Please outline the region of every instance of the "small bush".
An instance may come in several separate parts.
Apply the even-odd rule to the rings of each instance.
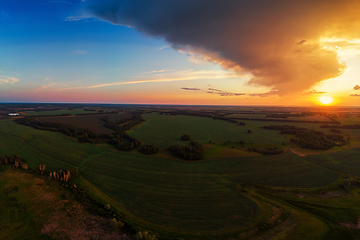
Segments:
[[[190,141],[191,139],[191,137],[190,136],[185,134],[186,135],[182,135],[181,138],[182,141]]]

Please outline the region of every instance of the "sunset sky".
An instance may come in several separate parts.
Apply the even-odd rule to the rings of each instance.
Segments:
[[[59,102],[104,103],[227,105],[249,105],[316,106],[321,105],[360,106],[360,0],[320,0],[316,1],[256,0],[173,0],[0,0],[0,102]]]

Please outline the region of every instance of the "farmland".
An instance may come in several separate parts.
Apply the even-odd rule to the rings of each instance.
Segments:
[[[27,111],[24,113],[28,116],[39,116],[54,115],[69,114],[73,115],[80,114],[85,114],[89,113],[91,114],[95,112],[93,111],[87,111],[83,109],[76,109],[72,110],[66,109],[62,109],[60,110],[56,110],[38,111]]]
[[[233,229],[247,224],[258,215],[258,207],[252,200],[237,192],[236,184],[244,181],[254,183],[278,186],[297,187],[317,187],[329,184],[337,179],[337,174],[306,162],[292,153],[287,153],[273,158],[263,157],[235,158],[223,160],[214,160],[188,163],[156,157],[152,157],[120,152],[113,152],[105,148],[88,144],[81,144],[70,138],[58,133],[37,130],[16,124],[9,120],[2,120],[1,125],[1,140],[6,136],[12,136],[12,142],[5,141],[1,143],[0,155],[8,155],[16,153],[26,158],[29,166],[34,167],[40,164],[46,164],[49,169],[63,169],[77,166],[84,179],[101,190],[112,199],[128,214],[130,219],[142,219],[144,226],[152,226],[149,222],[170,228],[192,229],[205,231],[212,228],[221,229]],[[274,175],[273,172],[278,172],[285,167],[288,171]],[[233,221],[231,216],[244,216]],[[167,217],[161,216],[165,211]],[[68,151],[59,151],[66,148]],[[46,153],[41,149],[46,148]]]
[[[104,127],[104,123],[101,119],[101,118],[108,117],[113,121],[126,118],[131,117],[131,115],[126,113],[121,113],[117,114],[108,114],[88,115],[74,116],[52,117],[43,117],[39,118],[40,121],[67,124],[79,128],[87,128],[96,133],[103,134],[112,134],[113,131],[111,129]]]
[[[247,114],[231,114],[226,117],[231,118],[246,118],[265,119],[270,119],[274,120],[278,119],[279,120],[284,119],[292,121],[311,121],[328,122],[330,121],[329,118],[323,115],[315,115],[307,116],[291,117],[281,118],[272,116],[268,114],[253,113],[249,114],[251,113]]]
[[[336,152],[328,153],[324,154],[310,155],[305,157],[307,160],[328,168],[358,176],[360,177],[360,148],[351,148],[353,149],[348,149]]]
[[[152,113],[142,115],[146,119],[145,123],[140,125],[133,130],[128,132],[131,135],[148,144],[153,144],[163,148],[166,148],[173,144],[184,144],[184,142],[180,140],[180,137],[185,134],[189,134],[193,140],[203,143],[208,143],[210,139],[214,143],[219,142],[227,142],[225,141],[236,142],[242,141],[249,143],[282,144],[282,142],[286,142],[286,139],[275,131],[267,131],[254,126],[241,126],[237,124],[219,120],[214,120],[210,118],[187,116],[179,115],[175,116],[169,115],[161,115],[157,113]],[[252,134],[248,134],[248,129],[251,129]]]
[[[155,144],[161,148],[160,153],[150,156],[140,154],[136,148],[130,152],[118,151],[104,144],[80,143],[75,139],[56,132],[40,130],[14,123],[12,119],[0,120],[0,156],[16,154],[25,158],[29,168],[36,169],[40,163],[47,165],[47,170],[62,170],[77,167],[81,176],[73,180],[76,184],[85,188],[92,197],[103,204],[109,203],[117,212],[121,218],[130,223],[138,229],[144,229],[158,234],[165,239],[176,236],[188,239],[250,239],[260,236],[264,238],[286,236],[290,239],[336,239],[342,235],[355,240],[358,233],[344,228],[340,223],[351,224],[357,221],[356,217],[360,210],[355,203],[359,200],[356,185],[348,187],[348,183],[360,181],[359,148],[347,149],[302,157],[289,150],[290,145],[285,144],[285,151],[280,154],[267,156],[256,153],[247,153],[246,148],[252,146],[281,146],[287,139],[276,131],[259,128],[270,123],[265,121],[246,121],[246,127],[235,123],[202,117],[153,113],[142,114],[146,121],[126,132],[147,144]],[[189,134],[193,140],[203,143],[205,160],[188,162],[170,155],[166,149],[172,144],[188,144],[179,138],[184,134]],[[94,130],[101,127],[97,125],[100,118],[107,114],[86,116],[42,117],[39,120],[59,122],[83,127],[87,124]],[[309,123],[294,123],[290,125],[319,129],[319,124]],[[114,120],[131,115],[126,113],[108,115]]]

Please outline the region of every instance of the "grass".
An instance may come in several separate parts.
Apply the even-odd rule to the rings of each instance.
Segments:
[[[110,153],[101,157],[92,159],[86,163],[80,171],[83,178],[92,184],[96,189],[100,189],[116,203],[116,207],[121,209],[131,219],[141,223],[143,227],[153,229],[158,232],[165,231],[172,231],[176,229],[198,231],[206,231],[217,230],[226,231],[250,224],[257,217],[258,209],[250,199],[235,190],[237,183],[244,182],[286,187],[318,187],[330,184],[338,178],[337,174],[324,168],[308,163],[296,155],[289,152],[280,155],[269,157],[253,157],[218,159],[195,162],[170,161],[166,159],[129,154],[123,154],[121,158],[118,153]]]
[[[30,168],[36,169],[41,164],[47,165],[47,170],[55,170],[71,168],[79,166],[88,159],[103,153],[106,148],[94,147],[89,144],[79,144],[76,139],[70,138],[62,134],[46,131],[36,130],[32,128],[17,124],[10,120],[0,120],[0,156],[15,154],[25,158]]]
[[[19,239],[29,240],[66,239],[87,239],[91,236],[101,236],[101,239],[121,239],[122,233],[110,227],[108,218],[101,217],[92,215],[88,212],[75,200],[76,196],[69,189],[61,187],[59,182],[49,181],[47,176],[41,175],[37,175],[21,169],[16,169],[12,166],[8,166],[0,165],[0,239],[14,240]],[[94,238],[90,239],[100,239],[100,237]]]
[[[179,115],[175,116],[169,115],[161,115],[157,113],[153,113],[149,114],[142,114],[147,121],[127,133],[148,144],[153,144],[162,148],[166,148],[174,144],[187,144],[187,142],[181,141],[180,137],[185,134],[190,135],[193,140],[202,143],[208,143],[210,139],[213,143],[230,141],[231,142],[236,142],[243,141],[247,143],[257,143],[280,144],[287,141],[285,138],[275,131],[269,131],[252,126],[241,126],[237,124],[219,120],[214,120],[210,118],[198,117]],[[247,133],[248,129],[252,130],[252,134]]]
[[[41,230],[46,221],[48,216],[54,212],[51,208],[46,208],[43,200],[33,201],[37,198],[38,194],[42,194],[46,187],[40,187],[36,185],[40,183],[35,179],[28,175],[19,174],[17,170],[10,170],[9,166],[0,165],[0,239],[9,239],[7,240],[16,239],[53,239],[48,236],[41,234]],[[46,189],[47,192],[54,192],[53,189]],[[45,213],[47,217],[43,217]]]
[[[343,172],[358,176],[360,177],[360,148],[354,148],[352,149],[348,149],[336,152],[327,153],[323,154],[311,155],[306,156],[305,159],[312,162],[317,164],[323,166]]]
[[[16,154],[25,157],[30,167],[36,168],[39,164],[46,164],[48,170],[57,170],[78,166],[83,179],[88,183],[88,189],[103,199],[107,199],[129,219],[143,228],[161,232],[176,232],[180,230],[183,234],[201,231],[232,231],[248,225],[259,216],[259,209],[257,204],[250,198],[237,191],[237,183],[244,182],[286,187],[318,187],[330,184],[339,177],[336,173],[308,162],[290,152],[274,156],[267,156],[214,159],[196,162],[187,162],[156,157],[114,151],[103,147],[89,144],[79,143],[75,140],[59,133],[38,130],[13,123],[11,120],[2,120],[0,124],[0,155],[7,155]]]
[[[352,115],[352,116],[341,118],[336,118],[336,120],[340,121],[342,125],[345,125],[350,124],[348,125],[359,124],[360,122],[360,117]]]
[[[241,122],[245,122],[247,126],[253,127],[256,128],[261,127],[267,125],[288,125],[306,128],[310,129],[323,131],[324,133],[328,133],[335,134],[330,131],[330,128],[323,128],[319,127],[323,124],[313,123],[296,123],[278,122],[260,121],[256,121],[244,120]],[[347,134],[351,136],[360,136],[360,129],[340,129],[342,133],[342,134],[346,135]]]

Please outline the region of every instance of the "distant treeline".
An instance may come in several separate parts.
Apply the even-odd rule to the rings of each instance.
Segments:
[[[313,121],[297,120],[279,119],[260,118],[234,118],[232,119],[243,120],[258,121],[262,121],[279,122],[283,122],[300,123],[328,123],[333,124],[338,122],[322,121]]]
[[[336,129],[334,128],[347,129],[360,129],[360,124],[348,125],[331,125],[326,124],[319,126],[322,128],[332,128]]]
[[[169,151],[174,155],[184,159],[187,160],[200,160],[204,159],[203,154],[202,145],[199,143],[191,140],[190,143],[191,146],[187,146],[173,145],[169,147]]]
[[[109,117],[105,117],[101,119],[101,120],[105,122],[104,126],[114,131],[113,136],[109,141],[109,143],[116,146],[120,150],[126,151],[130,151],[137,147],[139,147],[141,144],[139,140],[127,134],[125,131],[129,130],[134,126],[139,124],[144,121],[143,117],[138,113],[133,113],[133,115],[131,118],[127,118],[114,121],[111,121]]]
[[[45,117],[53,117],[66,116],[70,116],[73,114],[69,113],[62,113],[64,114],[52,115],[32,115],[28,117],[34,117],[38,118]]]
[[[341,146],[347,144],[343,136],[336,134],[326,134],[321,131],[309,130],[306,128],[300,128],[295,126],[283,125],[271,125],[269,126],[264,126],[263,129],[276,130],[280,130],[282,134],[286,134],[295,135],[295,137],[290,140],[292,143],[299,144],[303,148],[313,149],[318,150],[323,150],[330,149],[336,146]]]
[[[264,149],[263,148],[259,148],[249,147],[248,150],[250,152],[255,152],[267,155],[272,155],[279,154],[283,152],[283,149],[277,147]]]
[[[92,115],[90,116],[96,115],[111,114],[118,114],[118,111],[99,111],[96,113],[86,113],[74,114],[77,116]]]
[[[36,129],[40,130],[44,130],[56,132],[60,132],[66,135],[71,137],[78,138],[79,143],[80,142],[88,142],[90,143],[101,142],[100,138],[101,139],[109,139],[111,135],[107,134],[100,134],[92,132],[90,129],[79,128],[66,124],[50,122],[46,122],[40,121],[37,119],[33,117],[23,117],[25,118],[20,118],[15,120],[16,123],[22,124],[26,126],[30,126]]]
[[[51,122],[46,122],[40,121],[33,117],[27,117],[16,119],[15,122],[21,124],[32,127],[36,129],[56,132],[60,132],[68,136],[72,137],[77,138],[79,142],[97,143],[98,142],[108,142],[108,143],[116,146],[120,150],[126,151],[130,151],[140,146],[141,142],[137,139],[127,134],[125,131],[130,130],[134,126],[144,121],[143,117],[138,113],[133,113],[132,117],[113,121],[107,116],[101,119],[101,120],[105,122],[104,126],[114,131],[112,135],[106,134],[100,134],[92,132],[89,128],[78,128],[67,124]],[[151,149],[146,149],[142,151],[145,154],[152,154],[157,150]]]

